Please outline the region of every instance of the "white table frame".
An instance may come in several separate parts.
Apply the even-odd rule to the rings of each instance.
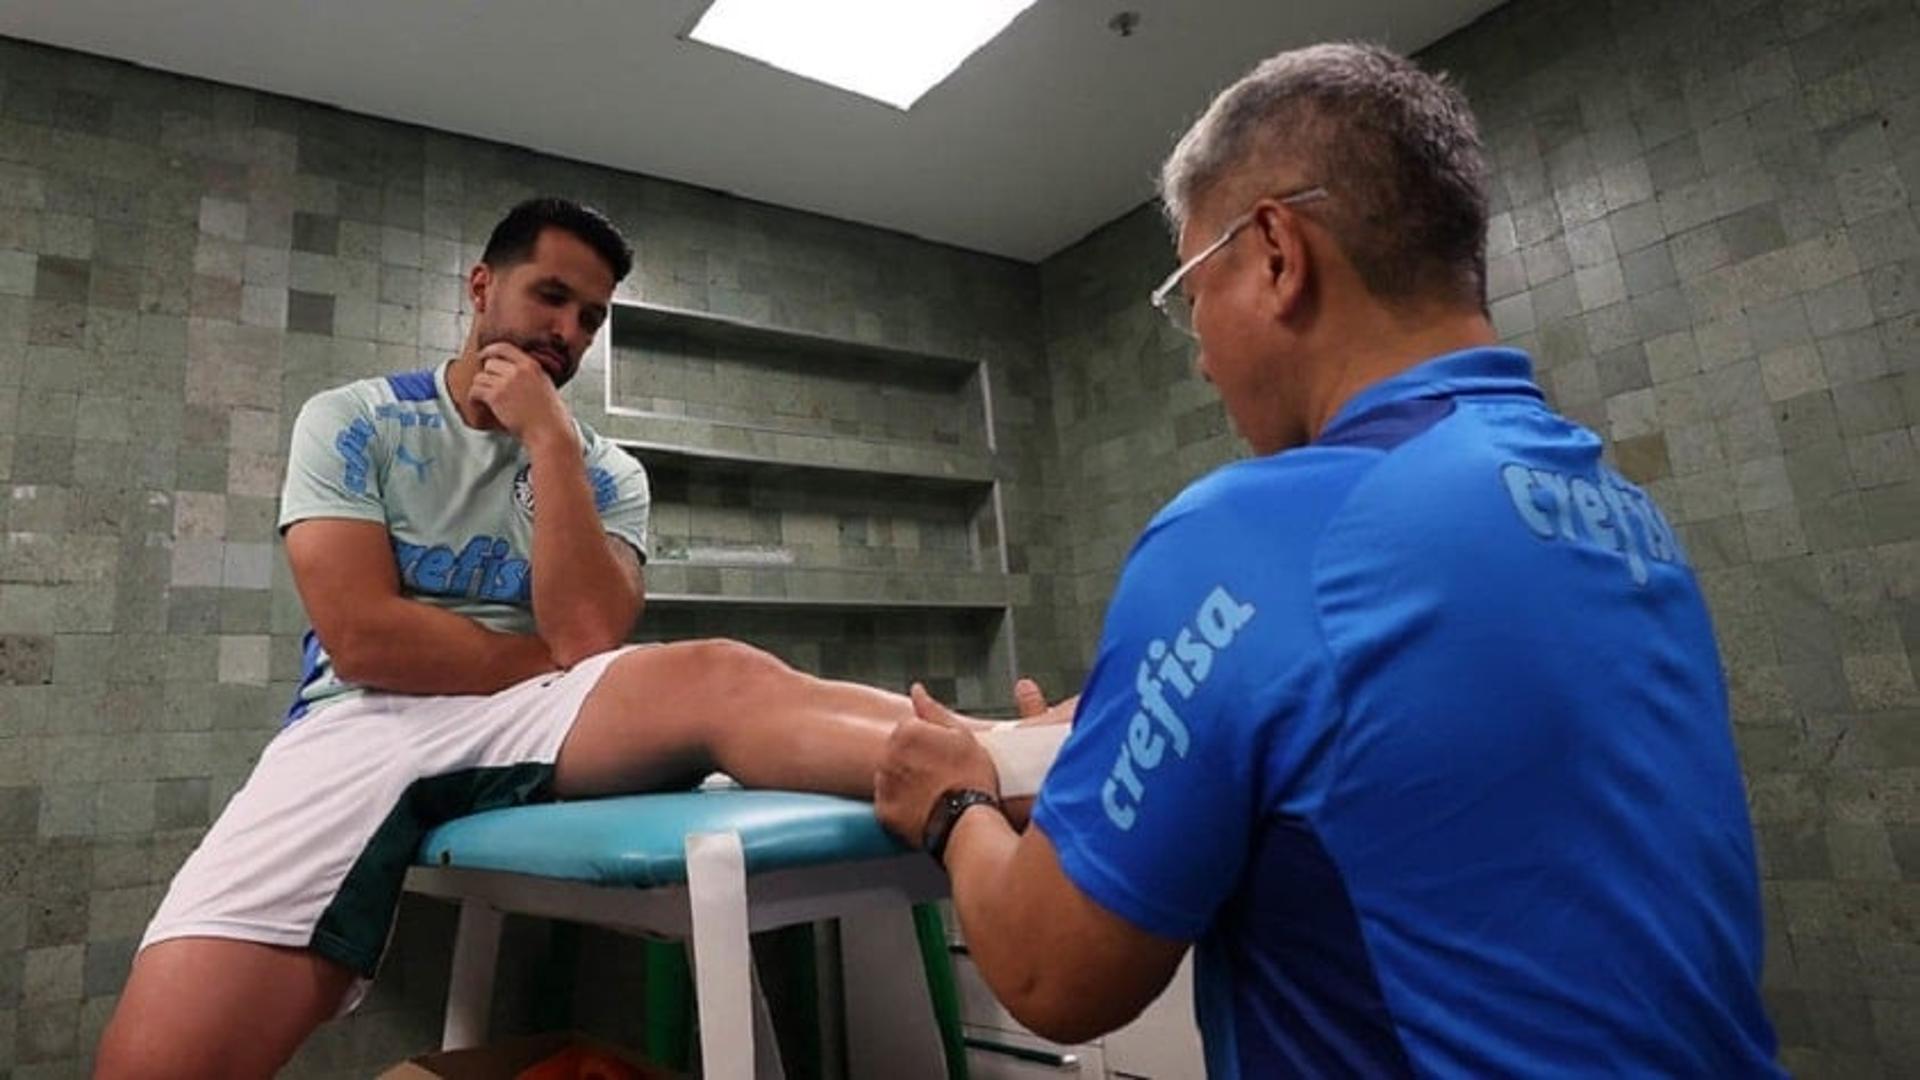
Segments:
[[[739,835],[720,832],[689,835],[686,841],[688,883],[647,888],[597,884],[499,871],[417,866],[407,875],[407,891],[459,902],[461,906],[441,1048],[458,1050],[485,1042],[503,914],[514,913],[574,921],[634,934],[691,942],[703,1075],[713,1080],[782,1080],[784,1074],[751,961],[749,933],[840,918],[849,1080],[948,1076],[911,915],[911,906],[947,896],[947,878],[925,854],[909,853],[884,858],[825,863],[748,875]]]

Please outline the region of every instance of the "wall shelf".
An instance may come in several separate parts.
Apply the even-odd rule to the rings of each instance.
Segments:
[[[673,334],[748,350],[784,354],[799,363],[850,363],[944,377],[957,386],[972,376],[978,366],[977,360],[844,339],[809,332],[765,325],[718,314],[628,300],[615,300],[610,316],[615,337],[655,334]]]
[[[922,678],[958,699],[984,703],[1004,696],[1018,667],[997,464],[990,382],[983,361],[750,323],[728,317],[622,299],[611,311],[604,354],[605,414],[594,427],[645,465],[653,481],[654,509],[644,638],[723,636],[754,642],[809,670],[884,686]]]
[[[610,436],[611,440],[650,467],[738,474],[760,471],[776,474],[816,472],[885,478],[941,488],[987,490],[994,482],[990,457],[954,454],[943,461],[896,465],[858,459],[825,437],[782,436],[779,440],[769,440],[778,450],[740,450]]]
[[[741,605],[757,607],[800,607],[842,609],[1005,611],[1009,606],[1009,578],[999,573],[881,573],[865,571],[731,565],[677,561],[658,561],[647,564],[648,603]]]
[[[883,598],[802,598],[683,593],[649,593],[646,599],[648,605],[681,607],[693,605],[735,607],[746,609],[780,610],[797,608],[824,611],[939,611],[997,613],[1007,610],[1007,604],[933,601],[916,602]]]
[[[606,434],[715,453],[808,462],[819,466],[972,477],[990,476],[994,444],[990,401],[981,362],[750,324],[723,317],[625,302],[614,307],[607,336],[605,413],[613,422]],[[625,429],[624,418],[645,430]]]

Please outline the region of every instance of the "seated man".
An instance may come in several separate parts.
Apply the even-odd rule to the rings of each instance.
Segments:
[[[1523,353],[1498,347],[1484,308],[1485,171],[1473,120],[1459,92],[1374,46],[1331,45],[1278,55],[1225,91],[1175,148],[1161,186],[1184,262],[1152,299],[1200,345],[1199,365],[1255,454],[1196,482],[1152,519],[1123,566],[1078,714],[1023,833],[995,813],[994,770],[972,735],[915,689],[925,721],[899,725],[875,792],[887,827],[944,855],[964,933],[983,977],[1015,1016],[1045,1036],[1076,1043],[1126,1023],[1164,987],[1190,944],[1196,945],[1196,1004],[1210,1076],[1778,1076],[1759,990],[1762,929],[1753,843],[1708,610],[1673,531],[1646,496],[1603,463],[1601,440],[1548,408]]]
[[[912,711],[905,697],[802,675],[759,650],[724,640],[622,648],[642,608],[649,489],[639,464],[574,420],[558,395],[608,314],[614,287],[632,265],[629,245],[601,215],[561,199],[539,199],[517,206],[496,228],[467,285],[475,318],[460,356],[434,369],[356,382],[315,395],[296,419],[280,519],[293,574],[314,631],[306,638],[305,677],[284,728],[176,878],[149,929],[97,1054],[101,1077],[260,1077],[274,1073],[317,1025],[351,1003],[378,966],[412,853],[427,828],[464,813],[529,801],[686,786],[718,768],[746,784],[868,796],[887,732]]]

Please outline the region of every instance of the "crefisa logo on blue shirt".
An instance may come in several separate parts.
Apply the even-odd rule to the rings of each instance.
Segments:
[[[1668,521],[1644,493],[1605,467],[1584,476],[1516,463],[1505,464],[1499,472],[1514,508],[1527,528],[1540,539],[1590,547],[1621,558],[1635,586],[1645,586],[1649,579],[1649,563],[1687,564],[1686,554]]]
[[[1216,586],[1200,605],[1189,627],[1181,627],[1170,648],[1164,639],[1153,639],[1135,673],[1139,705],[1129,722],[1114,765],[1102,788],[1101,801],[1108,819],[1121,831],[1131,831],[1146,795],[1148,776],[1162,764],[1169,749],[1182,760],[1187,757],[1191,742],[1190,730],[1165,690],[1170,685],[1182,701],[1191,700],[1213,672],[1217,652],[1230,646],[1256,613],[1254,605],[1237,601],[1223,586]]]
[[[528,560],[515,555],[507,538],[482,535],[470,538],[456,555],[450,545],[420,545],[393,539],[393,547],[402,580],[413,593],[472,598],[525,606],[530,603],[531,577]]]

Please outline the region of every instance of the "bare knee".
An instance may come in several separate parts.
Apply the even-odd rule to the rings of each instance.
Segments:
[[[712,671],[714,679],[731,683],[750,684],[772,680],[781,681],[794,676],[794,671],[784,661],[760,648],[736,640],[714,638],[687,643],[697,651],[698,663]]]
[[[783,661],[762,649],[734,640],[717,638],[678,642],[662,647],[673,660],[669,676],[675,683],[674,689],[713,705],[742,704],[760,696],[785,692],[798,674]],[[659,686],[646,686],[646,681],[660,678],[663,672],[645,652],[627,654],[615,663],[611,676],[629,683],[641,695],[658,698]]]

